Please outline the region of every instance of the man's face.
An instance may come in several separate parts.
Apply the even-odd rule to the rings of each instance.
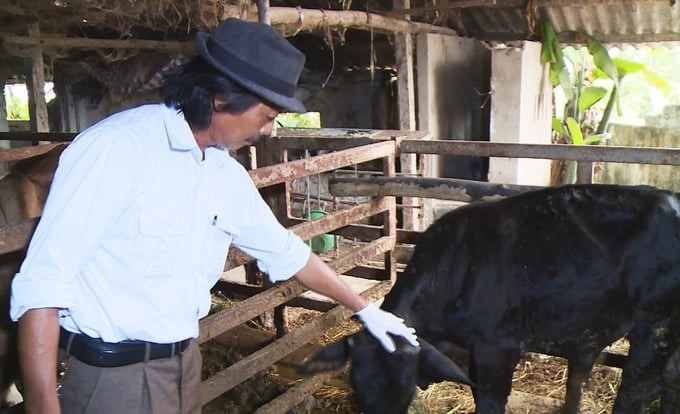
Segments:
[[[217,145],[230,150],[236,150],[248,145],[254,144],[258,140],[261,135],[270,135],[272,131],[275,119],[279,112],[277,109],[265,103],[259,103],[240,114],[233,114],[225,112],[213,112],[210,124],[206,130],[194,131],[194,135],[198,144],[203,152],[207,146]],[[219,106],[218,101],[215,106]]]

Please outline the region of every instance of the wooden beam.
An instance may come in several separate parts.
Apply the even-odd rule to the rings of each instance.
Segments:
[[[116,39],[76,38],[70,38],[53,35],[27,36],[19,36],[11,34],[0,33],[0,35],[5,43],[21,48],[28,48],[40,46],[46,49],[146,49],[175,53],[178,52],[187,52],[187,54],[195,52],[195,45],[194,41],[181,42],[175,41],[162,41],[135,39],[120,40]],[[30,51],[26,50],[26,56]]]
[[[291,412],[294,407],[302,402],[311,394],[323,385],[329,383],[334,376],[339,374],[336,372],[324,372],[308,378],[297,380],[294,385],[283,394],[257,409],[253,414],[271,414]]]
[[[333,10],[305,9],[293,7],[270,7],[271,26],[284,29],[288,27],[295,27],[297,31],[313,31],[327,28],[338,29],[349,28],[363,30],[372,30],[385,33],[433,33],[456,36],[456,32],[449,28],[428,24],[392,18],[378,14],[361,11],[347,10]],[[232,6],[228,5],[224,7],[222,18],[239,17],[242,10],[240,6]],[[251,4],[246,11],[245,20],[257,21],[257,8]]]
[[[284,282],[276,284],[268,290],[245,300],[238,305],[220,312],[207,316],[200,321],[200,334],[197,342],[202,343],[226,331],[259,315],[264,312],[284,303],[306,291],[305,287],[294,278]],[[335,260],[328,265],[339,274],[358,266],[369,258],[390,250],[395,246],[395,237],[382,237],[351,253]]]
[[[593,145],[583,146],[564,144],[528,144],[474,141],[450,140],[435,140],[425,141],[401,140],[400,145],[400,152],[413,152],[423,154],[431,154],[461,156],[485,156],[512,158],[527,158],[573,160],[595,162],[613,162],[670,165],[680,165],[680,148],[642,147],[602,146]]]
[[[271,21],[269,10],[270,10],[270,4],[269,0],[257,0],[258,17],[258,21],[265,24],[270,25]]]
[[[28,90],[29,106],[31,129],[35,132],[49,132],[49,126],[46,101],[44,92],[45,80],[43,53],[43,49],[40,45],[36,45],[29,49],[29,56],[30,66],[28,80]],[[40,30],[38,24],[31,24],[28,26],[29,36],[36,38],[40,38]]]
[[[301,31],[312,31],[328,28],[340,29],[349,28],[364,30],[373,30],[386,33],[434,33],[450,35],[457,35],[454,30],[444,27],[392,18],[372,13],[349,10],[343,11],[331,10],[306,9],[291,7],[269,7],[270,24],[284,33],[287,26],[296,26]],[[120,40],[116,39],[72,38],[53,35],[27,36],[20,36],[10,33],[0,33],[0,36],[6,44],[14,46],[19,50],[38,46],[49,49],[145,49],[176,53],[180,52],[188,54],[195,53],[195,41],[163,41],[139,39]],[[235,17],[242,17],[242,10],[240,6],[234,6],[226,5],[223,10],[222,18]],[[258,21],[258,11],[256,5],[250,5],[245,12],[244,19],[252,21]]]
[[[249,172],[251,178],[257,187],[260,188],[290,181],[295,178],[300,178],[314,174],[330,171],[335,169],[376,159],[386,157],[392,157],[395,155],[396,147],[394,142],[385,141],[349,149],[321,155],[309,158],[286,162],[286,168],[283,168],[279,165],[272,165],[258,168]]]
[[[39,132],[0,132],[0,140],[19,141],[39,141],[62,142],[67,142],[72,141],[77,134],[75,133],[47,132],[49,133]]]
[[[413,35],[397,33],[395,37],[395,55],[397,71],[397,102],[399,130],[413,131],[416,129],[415,96],[414,59],[413,52]],[[422,207],[421,202],[418,198],[407,197],[402,200],[402,205],[411,206],[401,210],[403,227],[409,230],[418,230],[422,227],[419,218],[419,212]],[[417,175],[417,154],[400,154],[400,172],[408,174]],[[394,11],[401,11],[410,8],[410,0],[394,0]]]
[[[452,200],[464,202],[470,202],[501,198],[517,195],[527,191],[535,190],[543,187],[505,184],[497,184],[468,180],[444,178],[396,177],[371,177],[369,178],[331,178],[329,182],[330,192],[335,196],[409,196],[414,195],[425,198],[432,198],[444,200]]]

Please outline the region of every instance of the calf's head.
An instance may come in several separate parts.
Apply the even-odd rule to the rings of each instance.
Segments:
[[[362,331],[328,346],[305,363],[302,369],[303,373],[314,373],[342,368],[346,362],[351,361],[350,379],[357,405],[366,414],[395,414],[406,413],[415,393],[416,385],[426,389],[430,383],[449,380],[471,385],[472,383],[465,373],[451,360],[424,340],[419,339],[421,347],[414,347],[401,337],[393,337],[398,349],[393,353],[389,353],[382,348],[378,341],[365,331]]]

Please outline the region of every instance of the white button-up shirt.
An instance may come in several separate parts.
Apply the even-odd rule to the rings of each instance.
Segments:
[[[229,245],[233,244],[256,259],[260,269],[274,281],[287,279],[299,271],[309,259],[310,248],[293,233],[281,226],[261,197],[245,169],[224,150],[207,147],[204,160],[184,116],[160,103],[131,109],[111,116],[82,132],[62,154],[41,219],[29,246],[26,258],[12,284],[11,317],[16,321],[29,309],[50,307],[59,309],[60,324],[68,330],[114,342],[129,339],[167,343],[198,336],[198,320],[209,312],[210,289],[222,274]]]

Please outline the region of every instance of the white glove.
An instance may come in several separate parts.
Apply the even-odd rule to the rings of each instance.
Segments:
[[[389,312],[384,311],[370,303],[369,305],[354,314],[362,321],[367,330],[379,341],[385,350],[391,353],[397,350],[394,342],[388,333],[401,336],[407,340],[414,346],[419,346],[415,333],[415,329],[405,325],[402,319]]]

